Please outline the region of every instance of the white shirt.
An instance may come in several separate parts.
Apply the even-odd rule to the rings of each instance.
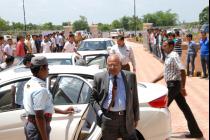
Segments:
[[[71,52],[69,53],[74,52],[75,52],[76,46],[77,45],[73,42],[74,43],[70,43],[68,40],[65,44],[65,47],[64,45],[65,52]]]
[[[11,47],[8,43],[4,48],[4,52],[8,55],[13,56],[13,50],[12,45]]]
[[[56,40],[53,36],[51,39],[53,49],[54,48],[56,47]]]
[[[33,54],[37,53],[37,50],[36,45],[34,40],[32,38],[31,42],[32,52]]]
[[[54,113],[53,100],[52,96],[50,92],[46,87],[46,82],[36,77],[32,77],[25,85],[24,87],[23,102],[24,107],[27,113],[27,114],[34,115],[35,115],[35,111],[39,110],[43,110],[45,114],[46,113]]]
[[[166,82],[171,81],[181,81],[181,70],[184,70],[185,69],[181,62],[180,58],[177,52],[173,51],[171,53],[166,56],[166,58],[164,66],[164,77]]]
[[[42,41],[41,45],[43,49],[43,53],[51,53],[51,48],[50,50],[51,44],[51,42],[50,41],[44,42],[46,41]]]
[[[111,50],[112,55],[113,54],[116,54],[120,56],[122,64],[123,65],[127,65],[130,61],[135,69],[136,67],[136,63],[133,51],[131,47],[125,45],[124,47],[118,47],[118,45],[114,45]]]

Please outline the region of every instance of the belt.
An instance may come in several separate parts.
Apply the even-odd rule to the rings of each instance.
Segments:
[[[104,114],[108,115],[119,116],[125,116],[126,115],[126,111],[109,111],[105,109],[103,109]]]
[[[46,122],[46,123],[50,123],[52,119],[52,114],[49,113],[45,113],[44,115]],[[34,123],[32,124],[36,124],[36,122],[35,115],[28,115],[28,121]]]

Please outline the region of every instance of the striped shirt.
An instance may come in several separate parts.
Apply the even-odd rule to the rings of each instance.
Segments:
[[[178,53],[181,58],[182,54],[182,47],[181,49],[182,40],[178,38],[174,39],[175,46],[174,47],[174,51]]]
[[[166,58],[164,66],[164,77],[166,82],[171,81],[181,81],[181,70],[185,69],[181,62],[179,55],[178,56],[177,52],[173,51],[171,53],[166,56]]]

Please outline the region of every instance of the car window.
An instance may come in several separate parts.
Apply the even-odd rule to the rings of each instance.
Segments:
[[[23,108],[23,95],[24,87],[25,85],[28,80],[24,80],[22,81],[18,81],[10,83],[0,87],[0,112],[5,112],[15,110],[22,108]]]
[[[99,68],[100,69],[106,68],[106,56],[100,56],[98,57],[97,57],[89,61],[88,66],[97,65]]]
[[[79,51],[87,51],[102,50],[106,50],[107,49],[106,42],[104,41],[83,41],[80,46],[78,50]]]
[[[72,59],[48,59],[48,65],[72,65]]]
[[[81,96],[80,94],[79,102],[77,103],[81,104],[85,104],[89,102],[90,97],[92,89],[88,86],[90,85],[87,85],[85,82],[81,91]]]
[[[59,105],[76,104],[84,104],[88,103],[90,98],[91,88],[84,80],[79,78],[75,76],[76,77],[66,76],[60,76],[62,77],[58,77],[56,81],[54,86],[57,88],[51,88],[53,89],[54,103],[55,105]]]

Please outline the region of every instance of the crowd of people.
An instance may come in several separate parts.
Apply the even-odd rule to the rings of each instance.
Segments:
[[[74,33],[70,32],[67,38],[64,36],[64,32],[53,32],[53,33],[41,35],[32,35],[28,34],[25,36],[21,36],[23,35],[18,36],[16,41],[15,42],[12,38],[8,38],[6,41],[3,36],[0,36],[0,71],[1,71],[12,66],[12,65],[15,60],[16,57],[17,59],[18,60],[22,60],[26,54],[46,53],[65,52],[76,52],[77,48],[78,48],[81,41],[85,39],[79,31],[76,35]]]
[[[155,29],[149,29],[147,38],[148,40],[148,48],[151,53],[163,62],[165,61],[166,57],[166,55],[163,50],[163,43],[167,40],[172,40],[174,43],[174,51],[178,53],[180,58],[184,57],[183,56],[182,42],[184,37],[187,39],[188,47],[186,61],[187,76],[194,76],[195,68],[195,61],[196,57],[198,54],[198,50],[200,49],[201,64],[203,72],[203,74],[201,78],[207,78],[208,80],[209,64],[209,40],[206,32],[201,32],[201,38],[198,46],[196,42],[195,42],[193,38],[193,34],[190,33],[185,36],[181,36],[179,30],[175,30],[174,32],[168,32],[167,34],[167,30],[162,30],[157,28]],[[191,69],[190,67],[191,64]],[[208,69],[208,73],[207,71]]]

